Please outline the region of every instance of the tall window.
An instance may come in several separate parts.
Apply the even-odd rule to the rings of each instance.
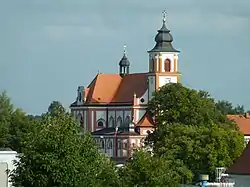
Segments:
[[[122,146],[121,139],[118,139],[117,142],[117,149],[121,149]]]
[[[111,116],[109,119],[109,127],[114,127],[115,126],[115,122],[113,117]]]
[[[125,120],[124,125],[126,127],[128,127],[130,123],[130,116],[127,116]]]
[[[167,58],[164,62],[164,68],[165,72],[170,72],[171,70],[171,61],[168,59]]]
[[[77,115],[77,119],[79,122],[81,126],[83,123],[83,117],[81,113],[79,112]]]
[[[110,139],[108,139],[107,144],[107,149],[112,149],[113,147],[112,140]]]
[[[122,118],[119,116],[117,119],[117,126],[120,127],[122,126]]]
[[[151,68],[152,66],[151,71],[154,72],[155,70],[155,62],[153,58],[151,60]]]

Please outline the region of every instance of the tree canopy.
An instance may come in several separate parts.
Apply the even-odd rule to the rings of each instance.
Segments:
[[[214,175],[216,167],[227,167],[240,155],[244,147],[244,139],[242,134],[238,130],[235,124],[226,117],[221,111],[217,109],[214,99],[210,97],[208,93],[203,91],[198,91],[184,87],[180,84],[171,84],[161,87],[159,91],[155,92],[153,99],[149,103],[149,110],[155,117],[157,128],[153,133],[148,136],[147,143],[152,146],[154,155],[163,156],[168,160],[181,160],[188,169],[193,173],[196,178],[198,174],[205,173],[210,174],[212,179]]]
[[[153,156],[148,152],[141,150],[137,150],[133,155],[133,157],[126,163],[124,167],[119,170],[119,173],[122,187],[131,187],[136,186],[141,187],[164,186],[170,186],[172,187],[179,186],[179,181],[186,180],[191,180],[192,174],[187,168],[183,166],[183,163],[178,161],[172,162],[167,161],[162,157],[157,157]]]
[[[21,141],[23,137],[24,137],[26,132],[28,132],[32,131],[33,125],[35,123],[32,119],[27,116],[25,112],[18,108],[14,110],[14,107],[9,97],[8,97],[6,92],[2,92],[1,94],[0,92],[0,147],[5,148],[10,148],[15,151],[20,152],[21,152]]]
[[[215,105],[219,111],[220,110],[223,114],[227,115],[225,114],[244,114],[245,112],[244,106],[242,105],[238,105],[234,107],[232,103],[228,101],[224,100],[219,100]]]
[[[51,115],[57,115],[57,113],[61,114],[59,113],[65,113],[66,111],[62,104],[58,101],[52,101],[48,108],[48,113]]]
[[[33,186],[42,187],[46,186],[51,187],[59,186],[61,187],[65,186],[69,187],[100,186],[117,186],[118,180],[114,165],[103,155],[98,150],[90,135],[86,134],[82,136],[79,135],[78,123],[68,113],[58,112],[56,116],[48,114],[44,116],[33,132],[28,133],[23,143],[23,153],[19,157],[19,161],[15,163],[16,168],[10,176],[15,187],[28,187]]]

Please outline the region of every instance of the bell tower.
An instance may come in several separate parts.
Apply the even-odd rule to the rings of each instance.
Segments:
[[[162,26],[158,31],[157,35],[155,36],[155,40],[156,44],[155,44],[154,48],[149,51],[148,50],[149,56],[149,62],[148,83],[149,99],[153,98],[152,97],[152,93],[159,88],[164,85],[170,83],[179,83],[180,81],[180,72],[178,72],[178,55],[180,51],[176,50],[172,45],[173,39],[169,29],[166,26],[166,11],[163,12]]]
[[[123,77],[129,74],[129,71],[130,63],[126,55],[126,45],[124,45],[123,57],[122,58],[119,63],[119,73],[121,77]]]

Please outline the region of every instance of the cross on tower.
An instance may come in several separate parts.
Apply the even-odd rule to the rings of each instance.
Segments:
[[[124,43],[124,52],[123,50],[125,56],[126,52],[126,45]]]
[[[167,13],[165,9],[162,13],[163,15],[163,21],[165,24],[166,20],[166,17]]]

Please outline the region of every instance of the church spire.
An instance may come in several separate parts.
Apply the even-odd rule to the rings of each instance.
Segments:
[[[155,47],[151,50],[148,52],[178,52],[176,53],[180,52],[177,50],[172,46],[173,38],[171,34],[169,29],[166,26],[166,16],[167,14],[165,10],[164,10],[162,14],[162,19],[163,23],[161,29],[160,29],[155,37],[155,41],[156,43]]]
[[[126,55],[126,45],[124,44],[123,52],[123,56],[119,63],[120,70],[119,72],[122,77],[128,74],[129,74],[129,69],[130,63]]]

